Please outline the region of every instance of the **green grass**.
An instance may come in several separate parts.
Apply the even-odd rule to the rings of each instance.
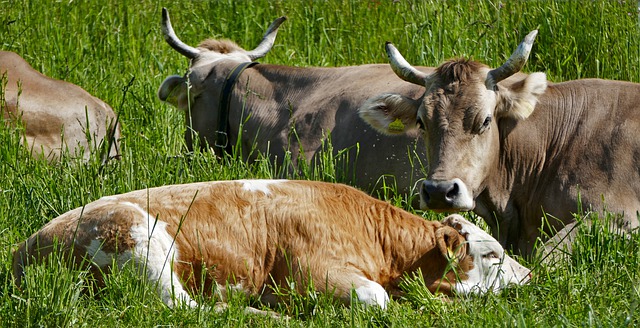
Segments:
[[[212,327],[241,326],[397,326],[495,326],[633,326],[638,324],[640,254],[637,234],[625,239],[604,232],[602,225],[586,226],[579,238],[583,247],[576,248],[569,261],[556,267],[538,266],[532,284],[499,294],[465,298],[447,303],[425,292],[419,281],[408,280],[406,300],[394,301],[387,312],[361,306],[343,307],[326,295],[291,295],[277,310],[292,317],[288,322],[245,315],[241,308],[256,301],[236,295],[232,298],[230,310],[216,315],[203,309],[166,309],[151,287],[145,285],[134,271],[126,268],[107,279],[107,289],[95,291],[80,287],[89,284],[82,272],[64,269],[52,257],[50,265],[30,268],[27,273],[28,286],[21,291],[12,284],[11,253],[14,246],[59,214],[106,195],[159,185],[209,180],[274,177],[278,170],[263,160],[251,165],[234,158],[219,160],[206,151],[187,155],[183,140],[184,123],[180,113],[156,99],[156,89],[167,75],[184,73],[188,62],[165,43],[160,32],[160,12],[162,5],[168,6],[174,27],[181,39],[193,46],[206,37],[228,37],[246,48],[255,47],[273,18],[287,14],[273,49],[261,62],[300,66],[339,66],[386,62],[382,44],[391,40],[412,64],[434,66],[450,57],[469,56],[495,67],[508,57],[524,35],[532,29],[540,29],[526,72],[544,71],[553,82],[590,76],[640,82],[640,42],[636,1],[628,1],[386,1],[184,1],[161,4],[151,1],[111,2],[0,0],[0,49],[18,52],[35,68],[52,77],[75,83],[110,104],[120,115],[123,132],[123,158],[101,170],[97,156],[88,163],[63,163],[54,166],[31,158],[19,145],[19,129],[0,128],[0,324],[9,327],[44,326],[208,326]],[[322,170],[305,170],[302,178],[340,181],[330,157]],[[406,204],[405,200],[393,197],[394,204]]]

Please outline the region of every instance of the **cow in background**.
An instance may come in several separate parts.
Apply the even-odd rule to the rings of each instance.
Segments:
[[[334,155],[343,152],[343,161],[337,165],[349,183],[367,191],[382,187],[379,179],[383,176],[392,176],[399,192],[408,194],[423,174],[420,162],[424,155],[424,146],[417,133],[390,140],[371,128],[358,117],[357,109],[364,100],[378,93],[389,90],[414,98],[419,96],[421,87],[397,79],[387,64],[329,68],[305,68],[263,64],[244,67],[266,55],[273,45],[278,28],[285,18],[276,19],[268,29],[262,41],[254,50],[246,51],[230,40],[205,40],[196,48],[185,44],[177,38],[171,24],[167,10],[163,9],[162,30],[169,45],[190,60],[189,71],[183,76],[172,75],[166,78],[159,88],[158,98],[184,111],[187,128],[185,137],[188,147],[193,148],[195,130],[201,146],[210,145],[216,153],[231,152],[231,146],[240,145],[242,158],[253,161],[260,154],[269,155],[273,163],[282,164],[284,159],[290,155],[295,165],[300,160],[316,164],[330,139]],[[419,67],[423,72],[432,72],[433,68]],[[233,74],[234,69],[242,73]]]
[[[119,146],[120,130],[115,113],[112,108],[101,100],[91,95],[80,87],[70,83],[45,76],[31,67],[23,58],[12,52],[0,51],[0,76],[6,84],[1,86],[0,94],[5,103],[0,103],[4,124],[14,126],[18,123],[25,129],[22,143],[35,157],[42,157],[51,162],[59,161],[62,152],[67,152],[73,157],[77,155],[86,161],[93,150],[100,149],[103,162],[109,158],[119,156]]]

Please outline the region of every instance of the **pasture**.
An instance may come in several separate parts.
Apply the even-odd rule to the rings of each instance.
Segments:
[[[9,327],[46,326],[209,326],[302,326],[394,326],[483,326],[638,326],[640,236],[616,237],[597,219],[593,225],[582,227],[577,246],[567,260],[553,267],[539,264],[537,258],[520,262],[534,269],[532,283],[497,294],[457,299],[450,302],[430,294],[418,279],[406,279],[406,298],[393,301],[387,311],[359,306],[346,307],[321,294],[286,295],[289,300],[274,309],[292,318],[286,322],[242,313],[245,304],[259,305],[253,300],[235,294],[227,311],[215,314],[204,309],[168,309],[151,287],[129,269],[111,275],[104,290],[92,290],[84,273],[60,268],[59,259],[52,258],[49,266],[30,267],[25,278],[26,288],[18,290],[12,282],[11,260],[14,247],[57,215],[106,195],[168,184],[213,180],[275,177],[282,171],[262,159],[252,164],[233,157],[219,159],[207,150],[186,154],[183,117],[176,109],[158,101],[155,91],[167,75],[184,73],[189,63],[165,43],[160,30],[160,8],[168,7],[174,28],[182,40],[193,46],[205,38],[228,38],[248,49],[257,45],[270,22],[285,14],[289,19],[281,26],[273,49],[260,62],[296,66],[341,66],[385,62],[384,41],[392,41],[413,65],[436,66],[450,57],[468,56],[494,67],[502,63],[526,33],[534,29],[540,30],[524,72],[544,71],[551,82],[592,77],[640,82],[640,20],[636,1],[537,1],[533,2],[465,1],[232,1],[198,1],[161,4],[153,1],[117,2],[29,1],[0,0],[0,49],[16,52],[43,74],[76,84],[109,104],[119,114],[122,127],[122,159],[102,167],[98,155],[86,163],[68,160],[54,165],[32,158],[19,146],[20,128],[0,128],[0,325]],[[328,157],[322,171],[304,167],[298,178],[342,182]],[[389,201],[410,210],[408,198],[394,195]],[[422,213],[428,220],[442,217],[433,213]],[[596,213],[575,213],[580,218]],[[194,296],[201,303],[213,302]],[[609,215],[599,215],[605,222]]]

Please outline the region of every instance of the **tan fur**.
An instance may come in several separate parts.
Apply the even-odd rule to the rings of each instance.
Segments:
[[[24,128],[24,137],[23,144],[30,149],[35,156],[42,156],[51,161],[59,160],[61,150],[68,148],[70,156],[74,156],[79,149],[84,149],[80,156],[87,161],[90,151],[102,143],[109,143],[108,138],[113,130],[116,119],[116,115],[111,107],[99,99],[94,97],[81,88],[70,83],[50,78],[36,71],[18,55],[12,52],[0,51],[0,76],[4,75],[7,80],[6,87],[3,91],[7,107],[4,113],[5,124],[15,126],[19,119]],[[120,127],[116,125],[114,136],[115,142],[111,148],[108,157],[116,157],[119,153]],[[91,145],[87,140],[87,135],[91,136]]]
[[[478,80],[477,72],[482,68],[486,68],[487,66],[481,63],[471,60],[463,58],[450,60],[440,65],[436,70],[435,75],[440,79],[440,83],[444,86],[454,83],[462,83],[462,84],[470,82],[474,80]]]
[[[318,182],[292,181],[268,185],[269,194],[254,190],[244,190],[242,181],[200,183],[160,187],[104,198],[64,214],[53,220],[23,243],[14,254],[14,274],[19,283],[25,265],[42,261],[54,240],[58,240],[67,252],[73,248],[76,262],[81,260],[92,240],[100,241],[104,252],[121,254],[131,250],[135,243],[129,234],[130,228],[146,220],[128,204],[135,204],[166,224],[169,235],[174,236],[178,256],[173,267],[188,291],[209,295],[216,285],[239,284],[250,294],[261,295],[267,301],[274,301],[273,282],[280,288],[287,288],[285,281],[293,279],[297,290],[304,293],[310,277],[318,291],[326,291],[325,287],[345,302],[349,302],[351,289],[357,287],[358,277],[364,277],[380,284],[393,295],[399,295],[398,283],[406,273],[421,269],[429,290],[450,295],[456,279],[465,279],[465,273],[473,268],[473,259],[467,252],[463,236],[454,229],[439,222],[428,221],[378,200],[348,186]],[[452,249],[459,257],[454,268],[457,272],[445,272]],[[99,269],[109,272],[108,264]],[[102,272],[93,268],[94,273]]]
[[[222,54],[226,54],[236,52],[244,52],[245,50],[243,49],[233,41],[226,39],[206,39],[199,44],[197,47]]]

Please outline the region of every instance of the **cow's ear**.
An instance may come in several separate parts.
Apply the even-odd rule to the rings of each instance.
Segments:
[[[436,230],[436,241],[438,248],[445,258],[446,258],[451,262],[456,262],[461,261],[465,257],[467,253],[465,239],[457,230],[452,227],[445,225],[443,225]]]
[[[180,109],[179,103],[181,97],[185,97],[187,93],[187,87],[186,80],[184,77],[173,75],[168,77],[164,80],[159,88],[158,93],[158,98],[162,101],[167,102],[176,107]]]
[[[545,92],[547,85],[546,74],[539,72],[531,74],[524,79],[511,85],[507,88],[500,88],[499,95],[497,113],[497,118],[508,117],[519,120],[527,118],[533,111],[537,103],[539,96]]]
[[[381,94],[368,99],[358,110],[360,117],[375,129],[380,132],[385,134],[396,135],[408,133],[417,129],[417,113],[420,102],[398,94]]]

